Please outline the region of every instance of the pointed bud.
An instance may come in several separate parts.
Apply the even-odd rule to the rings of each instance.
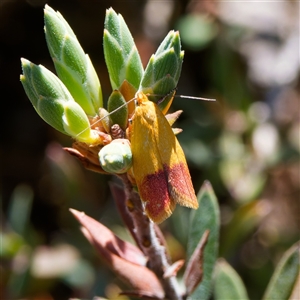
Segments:
[[[114,90],[110,96],[108,100],[107,108],[109,113],[111,113],[110,115],[111,123],[112,125],[117,124],[124,130],[126,129],[128,121],[128,108],[126,104],[126,101],[123,96],[118,90]]]
[[[75,100],[89,116],[95,116],[97,113],[99,108],[103,106],[102,101],[102,93],[100,83],[97,75],[88,55],[84,53],[73,31],[61,14],[59,12],[55,12],[52,8],[46,5],[44,10],[45,32],[48,48],[53,60],[57,74],[69,90]]]
[[[103,147],[99,152],[99,160],[102,167],[106,172],[120,174],[125,173],[131,168],[132,164],[132,154],[128,139],[116,139],[109,144]]]
[[[174,94],[170,93],[176,88],[180,75],[181,71],[184,53],[181,49],[181,45],[179,33],[180,32],[170,31],[161,44],[154,55],[152,55],[147,66],[139,88],[139,90],[147,94],[163,95],[159,97],[149,97],[150,100],[156,102],[165,95],[169,96],[159,104],[159,106],[165,114],[171,104]]]
[[[125,79],[137,90],[143,74],[143,68],[139,54],[131,34],[122,16],[118,14],[111,8],[106,11],[104,35],[103,40],[105,60],[108,68],[111,84],[113,89],[119,89]]]
[[[81,107],[76,103],[67,89],[57,76],[41,65],[36,65],[25,59],[21,59],[22,64],[23,74],[19,77],[27,95],[35,109],[42,119],[57,130],[74,138],[80,141],[92,144],[96,144],[102,142],[96,132],[90,129],[90,125],[87,116]]]

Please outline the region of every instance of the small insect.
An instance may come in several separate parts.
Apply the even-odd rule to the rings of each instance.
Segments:
[[[184,153],[169,123],[161,111],[155,103],[150,101],[144,93],[138,92],[136,96],[136,102],[137,104],[132,122],[131,145],[133,160],[133,171],[140,196],[145,205],[145,210],[149,218],[155,222],[160,223],[171,215],[177,203],[194,209],[198,208],[198,204],[187,165]]]

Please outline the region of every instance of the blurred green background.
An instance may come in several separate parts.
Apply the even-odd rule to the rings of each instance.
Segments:
[[[175,125],[184,130],[178,137],[186,153],[195,189],[197,192],[205,179],[210,180],[219,200],[222,220],[220,253],[237,271],[244,281],[251,299],[260,299],[280,257],[299,237],[299,169],[299,130],[300,126],[299,87],[299,2],[287,1],[276,2],[178,1],[84,1],[2,0],[0,6],[1,155],[1,266],[0,299],[67,299],[71,297],[91,298],[96,295],[114,299],[122,286],[118,279],[103,266],[95,251],[82,236],[78,224],[69,213],[68,208],[81,210],[106,225],[123,238],[130,238],[118,215],[108,187],[108,181],[116,179],[86,171],[78,162],[63,151],[62,147],[70,146],[72,141],[43,122],[33,109],[19,81],[21,71],[20,58],[24,57],[55,71],[47,49],[43,29],[43,8],[46,3],[63,15],[75,32],[85,52],[89,54],[100,78],[105,100],[111,91],[103,54],[102,39],[105,10],[111,6],[123,16],[134,37],[144,65],[171,28],[180,30],[185,57],[177,94],[216,98],[218,102],[212,103],[176,98],[171,110],[183,109],[184,113]],[[185,257],[188,209],[178,207],[172,217],[162,224],[174,260]]]

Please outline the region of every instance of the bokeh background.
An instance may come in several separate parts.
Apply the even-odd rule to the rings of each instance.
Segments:
[[[216,98],[216,104],[177,98],[171,110],[183,109],[184,113],[176,125],[184,130],[178,137],[186,153],[195,189],[199,190],[204,180],[211,182],[220,203],[221,224],[220,256],[225,258],[237,271],[244,281],[251,299],[260,299],[280,257],[299,237],[299,154],[300,150],[299,139],[300,118],[299,101],[299,1],[116,1],[0,0],[0,74],[1,96],[1,281],[1,299],[67,299],[71,297],[91,298],[96,295],[116,299],[129,299],[116,297],[122,284],[101,262],[95,251],[82,236],[78,224],[69,213],[69,207],[84,211],[110,228],[122,238],[130,239],[118,215],[107,182],[116,179],[86,171],[78,162],[63,151],[61,147],[70,146],[72,141],[50,127],[39,118],[27,98],[19,81],[21,71],[20,58],[24,57],[55,71],[46,46],[43,29],[43,8],[46,3],[62,13],[75,32],[83,48],[90,56],[100,78],[105,100],[111,92],[107,71],[103,56],[102,39],[105,10],[111,6],[124,17],[133,35],[145,65],[169,30],[174,29],[180,30],[185,57],[177,94]],[[172,217],[162,224],[174,260],[185,257],[189,210],[178,207]]]

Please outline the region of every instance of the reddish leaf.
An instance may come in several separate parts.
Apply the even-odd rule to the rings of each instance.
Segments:
[[[92,239],[94,244],[98,247],[103,248],[104,250],[116,255],[126,260],[139,265],[146,265],[146,259],[142,252],[135,246],[130,243],[124,241],[117,237],[113,232],[103,225],[92,218],[86,215],[82,212],[72,209],[70,209],[71,212],[80,223],[89,233]]]
[[[188,295],[192,294],[195,289],[197,288],[198,284],[202,281],[203,273],[203,258],[204,248],[207,242],[209,234],[209,230],[206,230],[203,235],[197,246],[190,259],[184,274],[184,281],[186,286],[187,294]]]
[[[158,279],[154,273],[144,266],[146,259],[142,252],[135,246],[120,239],[111,232],[110,230],[100,223],[81,212],[71,209],[71,212],[83,227],[83,232],[87,239],[96,247],[104,261],[112,271],[113,271],[122,279],[127,283],[132,286],[135,292],[147,295],[151,295],[151,297],[162,298],[164,297],[164,292]]]

